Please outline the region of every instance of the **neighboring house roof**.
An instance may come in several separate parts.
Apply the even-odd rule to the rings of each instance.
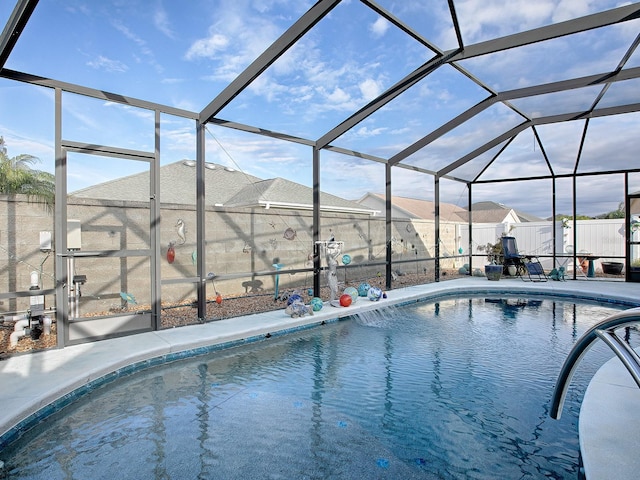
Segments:
[[[396,196],[392,196],[392,217],[397,218],[411,218],[433,220],[435,219],[435,202],[425,200]],[[467,211],[456,205],[445,203],[440,203],[440,216],[441,220],[460,222],[461,221],[466,221],[460,214],[465,215]],[[359,204],[374,208],[382,212],[385,210],[385,196],[382,194],[368,193],[357,201]]]
[[[281,178],[276,178],[256,182],[245,186],[226,202],[224,206],[235,207],[257,207],[272,208],[277,207],[282,208],[313,209],[313,191],[309,187]],[[324,192],[320,192],[320,209],[324,211],[336,211],[372,214],[376,213],[368,208],[364,208],[359,203],[344,199]]]
[[[543,220],[537,217],[520,212],[498,203],[489,201],[473,203],[472,207],[474,223],[502,223],[507,222],[512,223],[536,221]],[[435,202],[405,197],[392,196],[392,218],[409,218],[435,220]],[[456,205],[447,203],[440,203],[440,220],[468,223],[469,212],[465,209]],[[357,203],[385,212],[385,194],[366,193]]]
[[[510,211],[514,212],[520,222],[526,223],[527,222],[533,222],[542,221],[542,218],[517,210],[511,208],[500,203],[488,201],[472,203],[472,209],[474,216],[474,221],[477,222],[488,223],[501,222],[504,220],[496,220],[500,215],[500,211],[504,212],[503,219],[507,216]],[[477,218],[491,218],[493,219],[485,221],[476,219],[476,215],[480,216]],[[493,214],[487,213],[491,211],[495,212]]]
[[[196,172],[195,163],[191,161],[181,161],[165,165],[160,168],[160,198],[162,203],[189,204],[193,206],[196,202]],[[141,201],[148,202],[150,193],[149,176],[148,172],[143,172],[102,183],[73,192],[69,195],[74,197],[128,201]],[[223,204],[241,188],[260,179],[244,173],[225,168],[221,166],[208,163],[205,169],[205,201],[207,205]]]
[[[384,195],[382,195],[371,193],[366,193],[365,195],[356,201],[358,204],[377,210],[378,214],[384,216],[386,207]],[[421,218],[413,213],[399,207],[392,201],[392,218]]]
[[[513,209],[506,209],[501,208],[497,209],[489,209],[473,210],[472,218],[474,223],[502,223],[506,222],[513,223],[519,223],[520,220]],[[464,222],[468,222],[468,212],[466,211],[460,216],[464,216]]]
[[[313,208],[312,189],[303,185],[280,178],[266,180],[216,164],[206,163],[204,171],[205,187],[205,204],[211,206],[279,208],[298,208],[311,210]],[[196,170],[194,161],[180,161],[160,167],[160,198],[163,203],[196,205]],[[69,195],[74,197],[124,201],[139,201],[148,202],[150,193],[149,176],[147,171],[109,181],[73,192]],[[321,192],[320,196],[321,210],[370,214],[376,213],[354,202]]]

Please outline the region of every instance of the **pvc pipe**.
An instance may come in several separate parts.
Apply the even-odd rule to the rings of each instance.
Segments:
[[[16,322],[14,326],[14,332],[11,333],[9,338],[10,342],[10,346],[13,347],[17,346],[19,338],[26,336],[26,328],[29,326],[30,322],[27,318]]]
[[[43,316],[42,319],[43,330],[43,334],[48,335],[51,333],[52,318],[49,316]]]
[[[9,337],[10,344],[11,348],[17,346],[19,338],[21,338],[25,336],[27,331],[23,330],[18,332],[15,331],[11,333]]]
[[[25,313],[24,314],[20,314],[11,316],[4,316],[4,323],[16,322],[21,320],[28,319],[28,315],[29,314]]]
[[[27,319],[21,319],[16,322],[14,326],[14,332],[18,331],[23,330],[29,326],[30,321]]]

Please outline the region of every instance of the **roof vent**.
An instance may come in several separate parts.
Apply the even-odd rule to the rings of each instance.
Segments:
[[[205,163],[205,168],[209,169],[210,170],[214,170],[216,169],[216,165],[212,163],[208,162]]]
[[[235,172],[235,169],[234,169],[230,167],[226,166],[225,168],[224,166],[225,171],[230,172]]]
[[[197,163],[193,160],[185,160],[181,163],[184,165],[190,167],[194,167],[196,164]]]

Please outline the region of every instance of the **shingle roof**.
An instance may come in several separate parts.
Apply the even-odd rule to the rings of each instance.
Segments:
[[[489,201],[485,201],[472,204],[473,221],[477,223],[502,223],[512,211],[524,222],[535,221],[540,221],[540,218],[514,210],[502,204]],[[396,196],[392,196],[392,203],[393,215],[409,218],[417,218],[429,220],[435,220],[435,202],[419,199]],[[469,214],[467,210],[454,204],[440,203],[440,217],[442,221],[468,222]],[[381,194],[367,193],[358,202],[369,207],[384,210],[385,195]]]
[[[472,205],[472,210],[474,214],[474,221],[488,223],[493,223],[495,218],[499,217],[502,210],[502,218],[504,219],[508,212],[512,210],[511,208],[502,204],[490,201],[484,201],[482,202],[477,202]],[[519,218],[521,222],[532,222],[541,221],[541,218],[521,211],[512,209]],[[489,220],[478,220],[475,218],[486,218]],[[487,213],[492,210],[495,213]]]
[[[185,204],[196,205],[196,169],[192,161],[179,161],[160,167],[160,181],[161,203]],[[101,183],[69,194],[75,197],[130,201],[149,201],[149,175],[145,172]],[[230,198],[234,196],[239,189],[260,179],[242,172],[236,171],[217,165],[207,163],[205,170],[205,201],[207,205],[224,204]]]
[[[499,208],[497,209],[487,209],[473,210],[473,223],[502,223],[512,209],[507,209]],[[460,216],[465,220],[463,221],[468,222],[468,211],[461,213]]]
[[[270,207],[292,207],[311,209],[313,205],[312,188],[281,178],[263,180],[254,176],[218,165],[207,163],[205,170],[205,204],[233,207],[248,207],[265,206],[268,202]],[[196,201],[196,170],[194,161],[180,161],[160,167],[160,182],[161,202],[166,203],[194,205]],[[149,201],[149,175],[145,172],[101,183],[69,194],[75,197],[127,201]],[[364,213],[373,213],[368,209],[356,203],[321,191],[320,197],[321,209],[341,211],[354,211]]]
[[[435,202],[431,201],[417,199],[397,196],[392,196],[392,202],[395,206],[413,214],[422,219],[435,220]],[[441,202],[439,206],[440,210],[440,219],[446,221],[460,221],[463,219],[459,214],[465,214],[466,210],[456,205]],[[380,194],[375,194],[379,197],[384,199],[384,196]]]
[[[272,205],[285,206],[289,205],[311,209],[313,204],[312,189],[303,185],[281,178],[274,178],[246,185],[224,204],[230,207],[251,207],[268,204]],[[346,210],[368,211],[370,210],[355,202],[338,197],[321,191],[320,196],[320,205],[321,209],[328,207],[335,209]]]
[[[435,219],[435,202],[425,200],[396,196],[392,196],[392,216],[403,218],[411,218],[433,220]],[[464,209],[456,205],[445,203],[440,203],[440,216],[441,220],[459,222],[464,220],[459,215],[466,212]],[[362,205],[377,209],[384,215],[385,203],[385,194],[367,193],[357,201]]]

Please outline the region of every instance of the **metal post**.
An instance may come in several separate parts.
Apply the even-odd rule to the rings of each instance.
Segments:
[[[319,150],[314,145],[312,153],[313,187],[312,195],[313,205],[313,227],[312,238],[314,251],[313,256],[314,271],[313,274],[314,296],[320,296],[320,282],[321,260],[319,244],[320,238],[320,165]]]
[[[387,290],[392,288],[391,282],[392,280],[392,246],[391,242],[392,232],[392,204],[391,165],[388,163],[385,164],[385,183],[386,187],[385,192],[385,206],[386,228],[385,232],[386,244],[386,262],[385,283]]]
[[[160,188],[160,110],[155,110],[155,151],[154,158],[150,166],[150,210],[149,214],[150,228],[150,251],[151,301],[151,309],[152,323],[151,328],[154,330],[160,330],[161,326],[161,282],[160,243],[160,224],[161,220],[160,203],[160,197],[161,193]]]
[[[205,183],[204,179],[205,171],[205,131],[206,125],[196,121],[196,128],[197,147],[196,158],[196,188],[197,242],[196,252],[197,258],[197,276],[199,280],[197,290],[197,304],[198,318],[202,320],[206,320],[206,298],[207,294],[206,285],[205,262],[205,240],[206,236],[205,225]]]
[[[468,204],[467,208],[468,214],[468,225],[469,239],[467,248],[467,252],[469,257],[469,274],[471,275],[473,271],[473,250],[472,215],[472,183],[468,183]]]
[[[68,299],[69,287],[69,271],[65,255],[67,251],[67,181],[66,176],[67,172],[66,155],[62,148],[62,135],[61,131],[62,111],[62,92],[61,88],[55,88],[55,122],[54,132],[55,142],[55,186],[54,227],[55,277],[56,303],[56,322],[57,348],[63,348],[68,340],[68,319],[69,303]]]
[[[435,175],[434,178],[435,216],[435,221],[434,225],[435,231],[435,281],[439,283],[440,277],[440,224],[439,211],[440,183],[439,176]]]

